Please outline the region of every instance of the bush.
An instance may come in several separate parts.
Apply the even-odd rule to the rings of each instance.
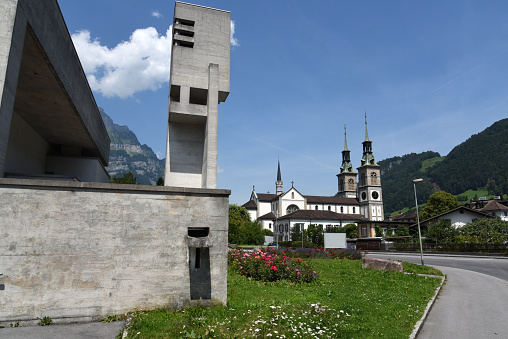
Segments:
[[[284,255],[284,252],[277,252],[262,250],[258,250],[252,253],[247,253],[240,249],[235,249],[228,252],[228,264],[242,275],[260,281],[269,282],[273,282],[281,280],[286,280],[295,283],[311,282],[318,277],[316,273],[309,264],[298,258],[292,258]]]

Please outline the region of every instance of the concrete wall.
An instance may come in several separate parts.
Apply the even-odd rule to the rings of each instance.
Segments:
[[[46,155],[50,149],[50,145],[22,118],[13,111],[10,131],[9,135],[7,152],[5,166],[5,172],[13,173],[36,174],[43,174],[45,170],[46,160]]]
[[[0,179],[0,274],[0,301],[0,324],[15,321],[28,321],[46,316],[56,321],[72,321],[122,313],[133,310],[160,307],[181,307],[190,303],[189,246],[209,248],[211,289],[211,299],[225,304],[227,295],[227,239],[229,190],[219,190],[88,183],[8,179]],[[205,238],[188,238],[188,227],[209,227],[209,235]]]
[[[96,158],[75,157],[53,156],[48,156],[47,158],[45,172],[56,175],[77,177],[80,181],[91,182],[98,182],[109,183],[110,178],[106,170],[100,161]]]
[[[102,163],[107,165],[109,154],[109,138],[76,52],[66,25],[56,0],[37,1],[27,0],[0,0],[0,177],[4,176],[5,167],[8,166],[6,157],[9,145],[11,122],[13,114],[19,115],[50,144],[81,148],[86,156],[94,156],[100,158]]]

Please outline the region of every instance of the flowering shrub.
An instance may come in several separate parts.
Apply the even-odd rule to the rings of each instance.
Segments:
[[[252,253],[248,253],[240,249],[234,249],[228,251],[228,264],[242,275],[259,281],[272,282],[280,280],[287,280],[295,283],[310,282],[314,280],[318,277],[316,273],[309,264],[303,261],[299,258],[294,258],[284,255],[283,250],[279,253],[265,250],[257,250]]]

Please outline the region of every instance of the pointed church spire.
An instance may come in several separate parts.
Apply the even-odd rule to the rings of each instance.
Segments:
[[[278,169],[277,174],[276,189],[276,193],[277,195],[281,195],[283,192],[283,183],[281,177],[280,165],[280,161],[278,158]]]
[[[348,150],[347,143],[346,127],[346,123],[344,123],[344,149],[342,152],[342,164],[340,168],[340,173],[349,172],[354,173],[353,167],[350,160],[350,150]]]
[[[363,156],[361,162],[361,166],[368,165],[373,165],[378,166],[376,162],[375,161],[374,156],[372,152],[372,142],[373,141],[369,140],[367,126],[367,120],[366,109],[365,111],[365,141],[361,144],[363,144]]]
[[[369,141],[368,133],[367,124],[367,120],[366,109],[365,112],[365,141]]]
[[[281,176],[280,165],[280,161],[278,158],[278,166],[277,177],[277,181],[282,181]]]
[[[348,149],[347,144],[346,129],[346,123],[344,123],[344,137],[345,135],[344,144],[344,150],[347,151]]]

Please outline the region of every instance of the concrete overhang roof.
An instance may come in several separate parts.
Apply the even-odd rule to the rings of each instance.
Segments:
[[[36,34],[31,27],[27,26],[19,75],[14,110],[19,115],[44,139],[55,148],[63,146],[80,149],[81,155],[98,157],[104,165],[108,165],[109,151],[109,137],[82,69],[77,72],[83,76],[75,78],[65,86],[59,75],[65,72],[67,67],[75,67],[80,64],[73,45],[53,47],[65,50],[72,49],[67,55],[76,58],[67,63],[66,59],[57,60],[63,64],[57,65],[56,70],[37,38]],[[76,99],[76,88],[81,90],[77,93],[80,97]],[[74,102],[68,93],[73,92]],[[77,74],[74,68],[71,73]],[[89,91],[82,91],[84,87]]]

